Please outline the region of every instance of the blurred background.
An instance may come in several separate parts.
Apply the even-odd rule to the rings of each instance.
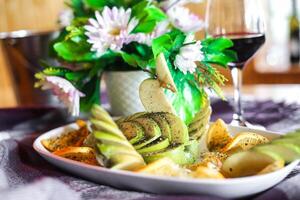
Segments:
[[[33,88],[34,79],[33,75],[38,69],[38,58],[48,60],[48,43],[55,35],[55,31],[59,30],[57,23],[59,14],[64,7],[64,0],[0,0],[0,107],[31,106],[42,104],[51,104],[56,101],[50,97],[48,93],[42,92]],[[299,63],[300,59],[300,37],[298,8],[300,8],[300,0],[262,0],[265,11],[265,17],[267,29],[267,41],[263,48],[259,51],[244,70],[244,84],[249,85],[268,84],[270,88],[283,84],[295,84],[290,87],[295,87],[297,92],[295,95],[299,94],[300,90],[296,84],[300,84],[300,67]],[[205,13],[206,1],[189,7],[192,11],[204,19]],[[230,74],[228,70],[222,70],[229,80],[228,85],[231,84]],[[204,37],[204,33],[198,33],[198,37]]]

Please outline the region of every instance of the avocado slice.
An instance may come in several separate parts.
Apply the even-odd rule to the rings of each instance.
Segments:
[[[116,122],[118,125],[123,122],[127,122],[140,117],[148,113],[146,112],[140,112],[136,113],[132,115],[125,117],[123,117],[117,120]]]
[[[168,123],[168,122],[164,116],[159,113],[149,113],[145,115],[145,116],[149,117],[155,121],[157,123],[161,130],[162,136],[164,138],[168,138],[170,142],[172,139],[172,134],[171,129]]]
[[[143,157],[146,162],[146,163],[150,163],[165,157],[167,157],[174,161],[176,163],[182,165],[186,164],[187,162],[185,151],[185,145],[175,145],[177,146],[170,147],[164,150],[150,153],[144,154],[143,153]]]
[[[154,152],[163,150],[167,148],[170,144],[169,139],[167,138],[164,139],[162,138],[159,139],[153,142],[138,150],[137,149],[138,153],[142,154]]]
[[[168,123],[171,129],[171,143],[174,144],[183,144],[189,141],[189,136],[188,129],[186,125],[180,118],[173,114],[164,112],[159,114],[164,117]]]
[[[289,163],[300,158],[300,154],[294,145],[283,145],[273,144],[269,144],[267,145],[259,146],[254,148],[254,150],[268,155],[276,159],[279,157],[284,160],[285,160],[286,163]]]
[[[189,126],[189,132],[192,132],[200,128],[198,127],[200,126],[207,125],[209,123],[212,110],[211,109],[210,107],[208,110],[207,108],[207,112],[203,114],[203,116],[196,121],[193,121]]]
[[[144,131],[144,140],[143,140],[139,142],[134,145],[134,148],[138,150],[151,143],[161,137],[161,131],[158,125],[153,119],[144,117],[139,118],[135,119],[134,119],[131,121],[137,123],[143,127]]]
[[[143,140],[144,136],[144,132],[143,128],[140,124],[133,122],[127,122],[125,121],[121,123],[120,122],[119,127],[125,136],[129,141],[132,144],[134,144],[142,140]]]

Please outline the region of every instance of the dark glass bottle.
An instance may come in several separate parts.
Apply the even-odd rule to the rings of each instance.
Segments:
[[[300,29],[299,31],[300,26],[299,26],[300,24],[298,16],[297,4],[297,0],[292,0],[292,14],[290,18],[289,24],[290,36],[290,60],[292,64],[299,64],[300,58]]]

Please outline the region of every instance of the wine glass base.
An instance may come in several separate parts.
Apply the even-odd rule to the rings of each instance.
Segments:
[[[240,117],[236,118],[234,117],[230,124],[230,125],[237,126],[247,127],[248,128],[262,130],[266,130],[266,128],[260,125],[254,124],[252,124],[246,121],[244,118]]]

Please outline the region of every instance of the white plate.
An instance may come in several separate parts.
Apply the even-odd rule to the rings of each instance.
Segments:
[[[44,148],[40,141],[61,134],[67,131],[78,128],[76,124],[71,124],[66,126],[60,127],[43,134],[35,140],[33,146],[36,151],[49,162],[64,170],[100,184],[109,185],[121,189],[127,189],[147,192],[159,194],[180,194],[193,195],[202,194],[213,195],[225,198],[239,198],[255,194],[266,190],[272,187],[284,179],[297,165],[300,161],[296,161],[288,165],[282,169],[275,172],[263,175],[248,177],[229,179],[222,180],[196,179],[183,179],[167,177],[161,177],[135,173],[126,171],[114,170],[89,165],[63,158],[54,155]],[[229,126],[230,132],[234,135],[240,132],[250,131],[261,134],[271,139],[278,137],[279,134],[266,131],[254,130],[242,127],[235,127]]]

